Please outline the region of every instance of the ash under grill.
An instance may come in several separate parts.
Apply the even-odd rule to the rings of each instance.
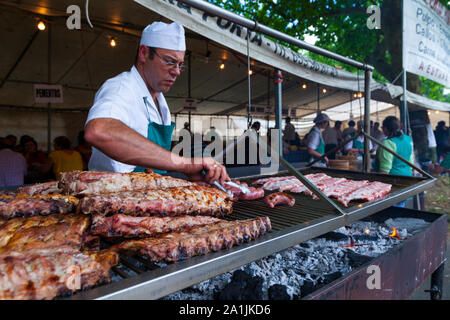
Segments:
[[[159,263],[155,264],[140,256],[126,257],[122,256],[120,265],[113,268],[113,283],[99,286],[93,289],[75,294],[69,299],[157,299],[179,290],[239,267],[245,264],[262,258],[354,222],[393,205],[431,187],[436,181],[422,178],[360,173],[340,170],[317,168],[310,168],[300,171],[304,174],[323,172],[334,177],[344,177],[355,180],[376,180],[394,185],[388,196],[370,203],[363,203],[351,202],[349,208],[345,208],[347,215],[341,215],[325,201],[319,200],[314,200],[309,196],[301,194],[292,194],[296,200],[295,207],[277,207],[271,210],[265,206],[262,199],[250,201],[239,201],[233,205],[233,213],[225,218],[230,220],[254,218],[260,216],[269,216],[273,229],[257,240],[230,249],[191,258],[187,260],[169,264]],[[243,182],[251,183],[263,176],[254,176],[238,179]],[[280,172],[277,176],[288,175],[288,172]]]

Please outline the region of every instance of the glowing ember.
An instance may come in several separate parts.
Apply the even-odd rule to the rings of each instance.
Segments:
[[[401,239],[401,238],[396,228],[394,226],[393,228],[393,232],[388,236],[399,239],[400,241]]]

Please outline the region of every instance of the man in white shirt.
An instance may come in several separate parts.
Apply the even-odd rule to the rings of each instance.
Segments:
[[[342,123],[341,121],[336,121],[334,127],[328,126],[322,133],[325,145],[325,153],[326,153],[339,145],[342,139],[342,134],[340,130],[340,127]],[[329,155],[328,159],[335,159],[336,152],[334,152]]]
[[[124,72],[106,81],[96,94],[94,104],[90,110],[85,129],[85,140],[93,146],[93,150],[89,165],[89,170],[123,172],[142,171],[147,168],[165,171],[177,171],[183,173],[192,180],[203,180],[211,183],[218,180],[222,183],[229,179],[225,167],[211,158],[184,158],[170,152],[171,138],[174,124],[171,120],[170,111],[163,94],[168,92],[181,72],[183,66],[186,47],[185,42],[184,28],[178,23],[167,24],[160,22],[155,22],[147,26],[143,31],[135,64],[129,72]],[[207,172],[206,176],[202,175],[203,170]]]

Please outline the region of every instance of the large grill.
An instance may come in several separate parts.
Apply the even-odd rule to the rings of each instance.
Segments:
[[[255,241],[230,249],[195,257],[188,260],[162,266],[154,264],[139,256],[127,257],[121,257],[121,264],[113,268],[114,280],[111,284],[103,285],[74,295],[69,299],[156,299],[269,255],[351,223],[373,214],[432,187],[435,183],[435,179],[386,175],[380,174],[368,174],[357,172],[320,168],[308,168],[299,171],[303,174],[322,172],[334,177],[345,177],[349,179],[377,181],[393,184],[392,191],[385,198],[369,203],[361,203],[351,202],[349,208],[340,207],[345,210],[345,214],[340,213],[325,201],[321,200],[312,200],[310,196],[295,194],[296,203],[294,207],[277,207],[273,209],[267,208],[261,200],[253,201],[239,201],[233,207],[233,213],[226,219],[246,219],[261,216],[269,216],[273,230]],[[239,180],[250,183],[263,176],[249,176]],[[289,175],[285,172],[279,172],[276,176]]]

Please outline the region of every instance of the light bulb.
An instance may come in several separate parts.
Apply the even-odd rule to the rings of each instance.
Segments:
[[[46,26],[44,22],[43,21],[39,21],[39,22],[37,26],[37,27],[40,31],[44,31],[46,28]]]
[[[221,63],[219,67],[222,71],[225,67],[225,64],[223,63],[222,64]]]
[[[307,87],[308,86],[304,83],[302,86],[303,89],[306,89]]]
[[[115,47],[117,44],[115,39],[113,37],[110,41],[110,45],[111,47]]]

